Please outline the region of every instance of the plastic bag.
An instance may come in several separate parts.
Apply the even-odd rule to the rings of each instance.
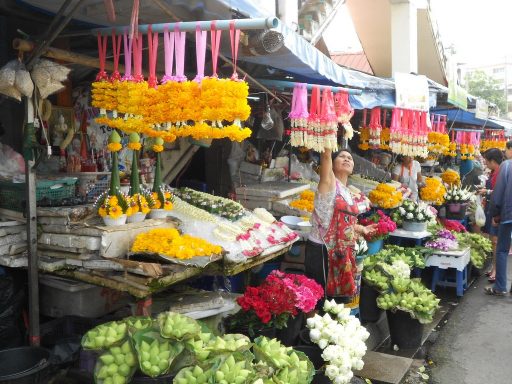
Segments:
[[[18,60],[11,60],[0,69],[0,94],[10,97],[18,101],[21,101],[21,94],[14,84],[16,76],[16,70],[19,64],[20,64]]]
[[[31,74],[35,84],[39,90],[42,98],[45,98],[50,95],[59,91],[66,87],[61,82],[66,80],[69,73],[70,69],[49,60],[42,59],[35,64]]]
[[[475,223],[478,227],[482,227],[485,225],[486,221],[486,216],[483,208],[480,201],[479,200],[476,202],[475,217]]]
[[[16,70],[16,75],[14,85],[19,92],[24,96],[31,97],[33,93],[34,87],[30,74],[22,63],[19,64]]]
[[[113,347],[99,356],[98,360],[95,366],[94,377],[96,384],[103,384],[107,382],[118,383],[129,383],[137,368],[137,358],[134,350],[130,342],[128,340],[118,347]]]

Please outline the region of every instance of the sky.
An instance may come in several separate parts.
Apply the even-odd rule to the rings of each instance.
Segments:
[[[490,63],[503,62],[506,55],[508,60],[512,62],[512,0],[430,0],[432,14],[437,23],[442,42],[444,47],[453,46],[456,52],[456,62],[472,65]],[[354,30],[347,9],[342,6],[333,22],[324,35],[325,41],[331,51],[359,51],[361,47]]]

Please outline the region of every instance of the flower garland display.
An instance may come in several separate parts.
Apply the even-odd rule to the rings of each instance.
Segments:
[[[394,186],[384,183],[380,183],[375,189],[369,192],[369,198],[372,204],[375,206],[386,209],[393,208],[397,207],[402,202],[403,198],[402,193],[398,191]]]
[[[360,136],[359,138],[359,142],[358,146],[360,150],[366,151],[370,149],[370,129],[367,125],[367,110],[363,108],[363,116],[359,129]]]
[[[437,155],[442,155],[447,153],[450,149],[450,139],[448,133],[438,132],[428,132],[428,149],[429,153]]]
[[[449,187],[446,192],[444,196],[445,203],[449,204],[454,203],[467,203],[471,199],[474,194],[467,188],[462,188],[458,186],[454,185]]]
[[[289,204],[290,207],[303,211],[311,213],[313,212],[314,204],[315,193],[310,190],[308,190],[301,193],[298,199],[291,201]]]
[[[233,221],[240,219],[245,214],[245,208],[235,201],[201,192],[188,188],[180,188],[174,192],[178,196],[184,201],[192,205],[200,208],[206,211],[220,216]]]
[[[375,231],[370,235],[365,235],[364,237],[366,241],[370,242],[387,238],[389,234],[397,229],[396,223],[388,216],[381,210],[377,210],[376,212],[369,216],[365,218],[359,219],[359,223],[364,226],[368,226],[376,223],[377,227]]]
[[[506,149],[506,144],[507,140],[505,134],[503,130],[489,129],[485,129],[484,134],[483,140],[480,141],[480,152],[483,153],[489,149],[495,148],[499,149],[503,151]]]
[[[114,220],[120,219],[123,215],[130,216],[132,213],[130,198],[121,192],[120,187],[120,183],[118,159],[118,152],[122,147],[120,143],[121,142],[121,138],[115,129],[109,137],[109,143],[107,147],[111,152],[112,160],[111,181],[109,190],[101,194],[96,201],[95,204],[98,213],[103,219],[108,218]]]
[[[317,151],[322,153],[326,149],[330,149],[335,152],[338,147],[337,141],[338,121],[338,117],[336,113],[334,98],[331,87],[325,87],[322,92],[319,85],[313,86],[309,113],[307,111],[307,89],[305,85],[297,84],[294,89],[292,101],[292,109],[289,116],[291,120],[291,134],[290,141],[292,146],[303,147]],[[350,127],[346,124],[347,128],[345,134],[350,136],[351,132]]]
[[[432,240],[427,241],[425,244],[426,247],[443,251],[448,251],[458,249],[459,244],[458,243],[455,236],[447,229],[441,229],[436,234],[436,238]]]
[[[124,34],[125,77],[114,76],[110,82],[104,70],[107,46],[107,37],[98,36],[98,46],[100,54],[100,72],[96,80],[92,85],[92,105],[100,109],[100,115],[95,121],[127,133],[141,133],[151,137],[158,137],[169,142],[173,141],[178,137],[192,137],[197,140],[227,138],[231,140],[242,141],[251,135],[251,129],[242,127],[242,121],[246,121],[250,114],[250,108],[247,101],[249,85],[237,77],[236,68],[240,32],[231,22],[230,33],[234,67],[234,72],[230,79],[218,79],[216,71],[220,40],[220,32],[212,28],[212,47],[213,77],[204,77],[204,62],[207,32],[196,30],[196,51],[198,66],[198,74],[193,81],[188,81],[184,75],[185,33],[177,28],[174,32],[164,31],[164,47],[166,63],[166,74],[159,86],[155,75],[158,45],[158,33],[153,33],[150,25],[147,36],[150,75],[146,82],[142,74],[143,35],[135,35],[132,39]],[[115,63],[119,60],[121,48],[121,36],[112,35],[112,41]],[[131,76],[131,66],[132,52],[134,65],[134,76]],[[172,73],[174,56],[176,59],[176,75]],[[111,111],[111,117],[107,116],[107,111]]]
[[[390,145],[392,153],[401,154],[405,156],[420,157],[426,158],[428,155],[428,129],[426,124],[427,116],[426,112],[396,108],[393,109],[390,127]]]
[[[475,148],[472,144],[462,144],[460,147],[460,159],[463,160],[474,160]]]
[[[222,253],[222,247],[210,243],[205,240],[185,234],[186,235],[180,235],[177,229],[171,228],[157,228],[141,234],[137,235],[131,248],[131,252],[136,253],[150,253],[163,255],[171,258],[184,259],[188,259],[200,256],[210,256]]]
[[[459,173],[451,169],[448,169],[440,175],[443,182],[449,186],[455,185],[456,186],[460,185],[461,181]]]
[[[343,304],[337,304],[334,300],[330,301],[326,300],[323,307],[325,315],[321,316],[317,314],[313,317],[307,319],[307,326],[310,330],[309,335],[311,340],[323,350],[322,358],[326,363],[325,374],[333,383],[340,384],[346,384],[350,382],[353,376],[352,370],[361,370],[364,364],[362,359],[366,352],[367,348],[365,342],[368,338],[369,334],[356,317],[350,314],[350,308],[345,308]]]
[[[444,202],[444,196],[446,193],[446,189],[442,183],[438,178],[434,177],[426,177],[425,180],[425,186],[420,189],[420,198],[425,201],[427,201],[435,205],[442,205]]]
[[[381,142],[381,132],[382,128],[381,121],[381,109],[377,107],[372,109],[370,114],[369,133],[370,136],[369,143],[370,148],[375,149],[380,148]]]
[[[383,127],[381,131],[380,138],[380,149],[385,150],[389,150],[391,149],[390,144],[390,128],[388,127]]]

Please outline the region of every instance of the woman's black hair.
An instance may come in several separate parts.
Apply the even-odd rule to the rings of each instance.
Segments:
[[[506,146],[507,149],[512,149],[512,140],[508,140],[510,141],[507,141]]]
[[[339,150],[335,152],[332,152],[331,154],[331,158],[333,162],[342,152],[346,152],[352,155],[352,153],[349,148],[344,148]]]
[[[494,161],[498,164],[501,164],[504,159],[504,155],[503,155],[502,151],[496,148],[491,148],[484,152],[483,157],[488,161]]]

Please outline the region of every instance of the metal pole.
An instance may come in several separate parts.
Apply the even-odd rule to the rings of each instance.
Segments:
[[[248,79],[248,81],[269,94],[276,100],[280,103],[284,103],[288,105],[290,104],[285,100],[280,98],[274,93],[255,79],[241,68],[237,67],[237,71],[242,75]],[[178,22],[179,20],[175,14],[171,10],[167,4],[160,0],[153,0],[153,2],[161,8],[164,13],[171,17]],[[221,53],[219,53],[219,58],[226,63],[233,67],[233,62]],[[211,49],[211,45],[207,44],[208,48]]]
[[[233,21],[236,29],[245,30],[261,30],[275,28],[279,25],[279,19],[275,17],[270,17],[266,18],[243,19],[225,20],[215,20],[217,30],[228,30],[230,26],[230,22]],[[163,32],[167,27],[171,32],[177,25],[180,31],[184,31],[191,32],[196,31],[197,25],[202,30],[211,30],[212,21],[196,21],[192,22],[165,23],[155,24],[151,24],[152,32]],[[100,28],[92,29],[91,33],[95,35],[99,33],[102,35],[110,35],[114,32],[120,34],[125,32],[130,27],[126,26],[120,26],[118,27]],[[138,28],[139,33],[147,34],[149,25],[139,25]]]
[[[31,345],[38,346],[40,342],[39,313],[38,257],[37,250],[37,228],[36,205],[36,176],[34,168],[35,161],[25,159],[25,166],[26,192],[26,200],[27,204],[26,209],[27,220],[26,225],[28,249],[28,281],[29,303],[29,340]],[[27,124],[33,123],[33,106],[31,98],[26,98],[26,104],[25,108]]]
[[[351,95],[361,95],[363,91],[359,89],[355,89],[324,85],[310,84],[306,84],[308,90],[311,90],[315,86],[319,86],[320,88],[324,88],[328,87],[334,92],[346,92]],[[298,83],[285,81],[278,80],[258,79],[259,82],[263,84],[271,87],[284,88],[292,88]]]

